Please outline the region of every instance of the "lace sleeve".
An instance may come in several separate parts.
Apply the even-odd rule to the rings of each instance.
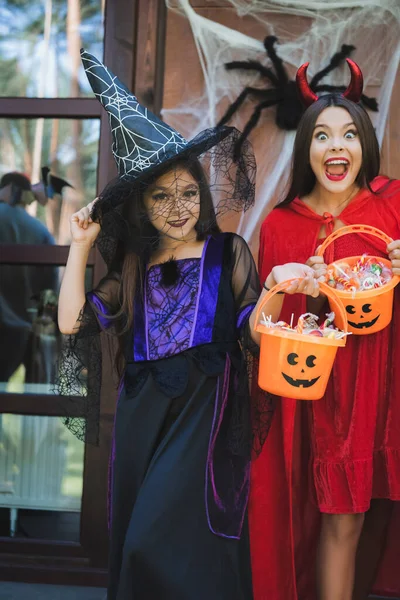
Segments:
[[[119,308],[119,275],[110,273],[93,291],[88,293],[79,317],[79,327],[76,333],[65,337],[63,348],[59,362],[55,390],[58,395],[62,396],[63,422],[79,440],[98,445],[100,418],[100,405],[103,397],[115,395],[118,386],[117,361],[118,342],[116,321],[113,317]]]
[[[251,336],[249,320],[252,311],[258,300],[260,293],[260,283],[254,259],[246,242],[240,236],[234,235],[232,241],[233,258],[232,279],[232,286],[235,299],[237,319],[237,326],[244,359],[244,364],[246,372],[242,382],[250,390],[251,398],[251,410],[253,437],[253,450],[256,455],[260,453],[270,428],[276,404],[276,397],[260,389],[257,382],[259,363],[259,348],[254,342]]]
[[[232,271],[232,287],[235,300],[235,304],[237,319],[237,329],[241,334],[247,323],[251,313],[258,300],[260,293],[260,286],[256,266],[250,250],[244,239],[237,235],[232,236],[232,260],[233,264]]]

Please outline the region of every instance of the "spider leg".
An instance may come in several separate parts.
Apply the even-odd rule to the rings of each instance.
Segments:
[[[266,50],[267,54],[271,61],[275,69],[279,82],[281,86],[286,84],[289,80],[289,78],[285,68],[282,60],[276,53],[274,45],[279,40],[274,36],[267,36],[264,41],[264,46]]]
[[[378,112],[378,103],[376,98],[370,97],[362,93],[361,100],[363,105],[374,112]],[[346,87],[344,86],[334,86],[325,84],[327,85],[320,85],[315,88],[314,92],[335,92],[339,93],[345,91]]]
[[[379,112],[379,106],[377,101],[376,98],[366,96],[365,94],[362,94],[361,97],[362,104],[369,109],[375,112]]]
[[[218,126],[223,125],[229,121],[232,117],[235,112],[239,109],[248,95],[252,95],[259,98],[268,98],[271,94],[271,92],[274,93],[274,90],[267,90],[256,88],[250,87],[246,87],[228,109],[224,115],[220,120],[217,125]]]
[[[346,58],[350,56],[353,51],[355,50],[355,46],[343,44],[340,51],[334,54],[327,66],[315,74],[310,83],[310,86],[313,91],[315,91],[315,87],[321,79],[343,63]]]
[[[273,85],[278,86],[279,84],[279,80],[270,68],[266,67],[257,61],[234,61],[225,63],[225,68],[228,70],[240,69],[249,71],[250,70],[256,71],[267,78]]]
[[[235,146],[234,153],[234,158],[236,159],[239,157],[242,146],[244,142],[247,138],[252,130],[256,127],[261,115],[261,113],[264,109],[272,106],[279,103],[280,97],[276,94],[274,98],[270,98],[264,102],[260,102],[256,107],[252,115],[244,128],[242,133],[237,142]]]

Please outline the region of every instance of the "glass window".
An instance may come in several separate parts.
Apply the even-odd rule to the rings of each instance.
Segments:
[[[25,205],[26,211],[45,225],[57,244],[65,245],[70,243],[69,217],[77,210],[95,198],[96,191],[98,151],[100,128],[100,119],[0,119],[0,154],[1,176],[10,171],[18,171],[26,174],[34,185],[42,179],[42,167],[49,167],[51,174],[68,182],[72,187],[66,186],[58,193],[59,185],[54,192],[54,196],[48,200],[47,204],[42,205],[32,197],[33,203]]]
[[[81,65],[79,48],[83,47],[101,59],[103,54],[103,40],[104,32],[103,21],[105,0],[4,0],[0,6],[0,95],[8,97],[70,97],[93,96]]]
[[[4,414],[0,416],[0,512],[3,516],[0,520],[0,535],[5,536],[74,541],[79,541],[80,517],[83,479],[84,453],[84,444],[75,438],[66,428],[58,417],[50,417]]]
[[[64,267],[37,265],[0,265],[0,394],[5,392],[10,393],[53,394],[57,362],[63,341],[63,337],[57,326],[57,309],[59,285]],[[86,271],[86,288],[88,292],[92,286],[92,270],[89,266]]]

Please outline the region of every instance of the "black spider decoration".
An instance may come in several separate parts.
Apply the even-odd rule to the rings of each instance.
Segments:
[[[295,81],[290,80],[282,60],[276,53],[274,46],[278,39],[274,36],[267,36],[264,41],[264,46],[275,70],[261,64],[260,62],[252,60],[246,61],[235,61],[224,64],[227,70],[239,69],[257,72],[264,77],[272,84],[272,88],[264,88],[246,87],[228,109],[220,121],[219,126],[227,123],[242,104],[248,95],[254,96],[258,101],[253,113],[243,130],[242,134],[238,141],[235,151],[239,154],[243,142],[258,123],[261,113],[265,109],[276,105],[276,124],[283,130],[295,130],[305,109],[299,98]],[[310,88],[315,92],[340,92],[345,90],[346,86],[318,85],[321,80],[333,70],[341,65],[355,50],[355,46],[343,44],[340,51],[333,56],[327,66],[315,74],[310,83]],[[378,105],[375,98],[371,98],[363,94],[361,98],[363,105],[373,111],[378,111]]]

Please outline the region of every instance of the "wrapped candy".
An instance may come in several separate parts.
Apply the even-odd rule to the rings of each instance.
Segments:
[[[321,325],[319,325],[319,318],[315,315],[311,313],[305,313],[300,316],[296,325],[293,324],[293,315],[291,325],[290,325],[283,321],[272,322],[271,316],[267,317],[263,314],[262,324],[269,328],[291,332],[297,334],[310,335],[318,337],[324,337],[330,339],[341,339],[348,334],[334,327],[333,323],[335,318],[335,313],[331,312],[325,316],[327,317]]]
[[[392,279],[392,271],[382,262],[377,259],[363,254],[352,267],[348,263],[344,261],[333,263],[328,271],[327,280],[329,286],[338,290],[352,292],[364,291],[381,287],[387,283]]]

